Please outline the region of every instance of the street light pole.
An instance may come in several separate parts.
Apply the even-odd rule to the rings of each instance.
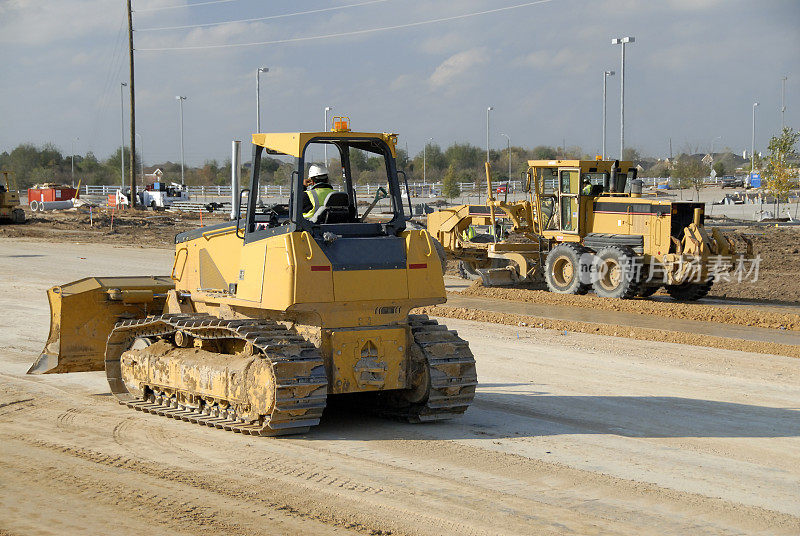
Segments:
[[[606,134],[607,130],[606,125],[607,124],[606,117],[606,113],[607,101],[606,97],[607,93],[607,76],[612,76],[616,73],[614,71],[606,70],[603,74],[603,92],[602,115],[602,159],[605,160],[606,150]]]
[[[182,102],[188,98],[185,96],[176,96],[175,98],[179,101],[180,115],[180,135],[181,157],[181,182],[182,186],[185,182],[184,175],[185,160],[184,155],[184,144],[183,121],[183,109]]]
[[[426,142],[424,146],[423,153],[423,188],[426,184],[426,152],[428,143],[434,139],[431,136]]]
[[[257,70],[257,125],[256,132],[259,133],[261,132],[261,128],[260,123],[261,119],[260,114],[260,73],[265,72],[265,73],[269,71],[269,69],[265,67],[259,67]]]
[[[142,186],[144,189],[144,168],[143,145],[143,139],[141,135],[142,134],[136,133],[136,135],[139,139],[140,144],[139,149],[140,156],[141,162],[141,170]]]
[[[756,108],[759,104],[758,102],[754,102],[752,108],[752,124],[751,147],[751,178],[754,171],[754,151],[755,129],[755,112]]]
[[[624,98],[625,82],[624,84],[625,76],[625,46],[626,44],[635,42],[635,37],[625,37],[612,39],[612,44],[621,44],[621,74],[620,78],[621,82],[620,105],[620,159],[624,159]]]
[[[512,181],[511,180],[511,156],[510,141],[510,137],[507,135],[503,133],[499,134],[504,137],[506,137],[507,141],[508,161],[508,182]]]
[[[486,114],[486,151],[487,155],[486,162],[490,162],[490,154],[489,150],[490,140],[490,113],[493,109],[493,106],[488,106]]]
[[[785,75],[781,80],[781,111],[782,131],[785,127],[785,112],[786,108],[785,103],[785,82],[787,81],[787,77]]]
[[[127,83],[121,81],[120,86],[121,110],[121,147],[120,151],[121,161],[121,188],[124,189],[125,172],[124,171],[124,143],[125,139],[124,126],[124,105],[123,88],[127,86]]]
[[[329,130],[328,123],[328,112],[334,109],[332,106],[326,106],[324,110],[324,125],[323,132],[327,132]],[[328,167],[327,146],[327,142],[324,146],[324,156],[325,166]]]

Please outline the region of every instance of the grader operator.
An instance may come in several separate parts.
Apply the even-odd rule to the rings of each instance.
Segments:
[[[414,422],[441,420],[464,413],[473,399],[477,382],[474,358],[465,340],[423,315],[409,315],[412,308],[446,302],[442,266],[432,237],[424,230],[407,229],[396,165],[396,134],[351,132],[346,119],[338,117],[331,132],[253,134],[254,153],[250,186],[241,192],[243,218],[178,234],[171,274],[159,277],[92,277],[50,288],[51,326],[46,348],[28,373],[48,373],[105,370],[111,390],[120,402],[138,410],[253,435],[271,435],[303,432],[319,422],[328,396],[359,393],[359,399],[370,411]],[[392,211],[366,219],[359,211],[350,165],[350,154],[357,149],[383,158]],[[260,161],[264,150],[296,159],[288,205],[264,206],[258,203]],[[338,152],[341,174],[313,212],[303,211],[306,162],[325,145]]]

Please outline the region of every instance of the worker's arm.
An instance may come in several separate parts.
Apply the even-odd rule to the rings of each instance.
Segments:
[[[302,209],[302,213],[305,213],[309,211],[313,208],[313,205],[310,199],[308,191],[307,190],[303,192]]]

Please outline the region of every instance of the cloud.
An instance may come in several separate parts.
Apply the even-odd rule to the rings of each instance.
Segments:
[[[587,53],[578,54],[571,49],[565,48],[557,51],[547,50],[541,50],[533,52],[522,58],[521,63],[524,65],[544,70],[552,70],[557,69],[559,72],[569,74],[583,74],[590,68],[591,60]]]
[[[117,31],[124,14],[124,9],[109,9],[109,2],[105,0],[89,0],[81,2],[42,2],[31,0],[9,0],[0,4],[0,42],[28,45],[43,45],[78,38],[90,37],[99,34],[107,34]]]
[[[438,66],[430,77],[429,82],[433,88],[439,88],[450,85],[456,81],[474,67],[487,63],[489,60],[489,55],[485,48],[478,47],[452,55]]]

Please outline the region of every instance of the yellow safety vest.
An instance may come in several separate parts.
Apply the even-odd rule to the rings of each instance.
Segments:
[[[322,205],[329,194],[335,191],[331,188],[317,188],[315,189],[310,189],[305,192],[308,196],[312,204],[312,208],[303,214],[304,218],[309,218],[313,216],[317,209]]]

